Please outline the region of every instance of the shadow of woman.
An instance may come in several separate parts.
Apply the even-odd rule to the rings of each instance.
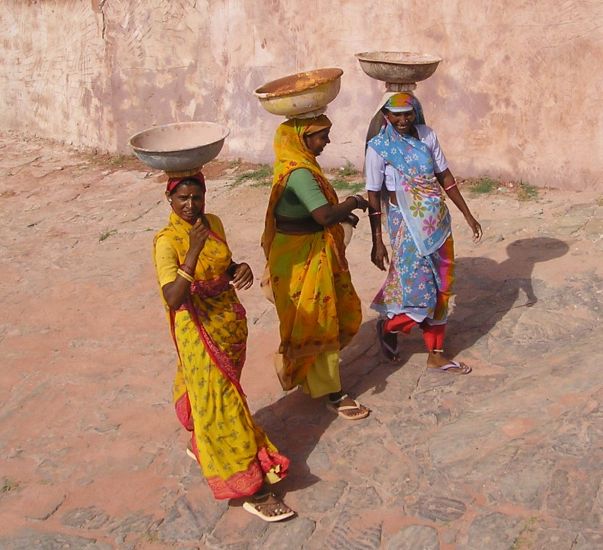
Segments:
[[[539,301],[533,289],[532,274],[535,263],[546,262],[565,255],[569,249],[568,244],[560,240],[547,237],[538,237],[512,241],[506,248],[508,258],[500,263],[489,258],[479,257],[456,258],[455,305],[449,319],[446,341],[446,349],[453,356],[471,347],[481,338],[488,334],[511,309],[523,307],[531,307]],[[526,296],[522,300],[521,293]]]
[[[279,483],[279,490],[285,493],[309,487],[321,479],[312,473],[308,464],[308,458],[317,445],[324,433],[336,416],[328,411],[320,399],[314,400],[297,388],[291,391],[277,401],[257,411],[254,416],[280,451],[292,461],[287,478]]]
[[[290,392],[275,402],[257,411],[254,416],[283,454],[291,459],[291,469],[288,477],[279,484],[279,489],[284,492],[295,491],[311,486],[322,479],[310,471],[325,472],[330,468],[330,460],[327,446],[319,446],[319,442],[325,432],[334,421],[341,423],[338,428],[355,427],[371,421],[371,416],[366,419],[352,421],[341,419],[333,412],[326,407],[326,397],[314,399],[299,389]],[[385,388],[387,378],[404,365],[388,363],[378,352],[378,344],[376,339],[375,320],[368,320],[362,324],[359,331],[349,346],[342,351],[341,379],[343,388],[353,396],[358,398],[371,389],[377,394]]]
[[[514,307],[532,306],[538,299],[533,289],[531,275],[535,263],[548,261],[566,254],[570,247],[564,242],[553,238],[540,237],[515,241],[507,246],[508,257],[502,264],[488,258],[457,258],[456,307],[451,315],[447,348],[453,355],[470,347],[480,338],[485,335]],[[310,470],[327,471],[330,459],[324,451],[315,452],[323,435],[337,416],[326,408],[324,399],[312,399],[300,390],[294,390],[275,402],[257,411],[255,416],[282,452],[292,460],[290,476],[280,484],[284,492],[299,490],[311,486],[321,479]],[[381,393],[387,385],[387,379],[407,364],[413,355],[425,351],[420,331],[416,330],[412,335],[399,335],[400,360],[395,363],[388,362],[381,355],[376,336],[375,319],[364,322],[351,344],[342,352],[342,385],[358,397],[368,392]],[[527,295],[525,303],[516,304],[521,290]],[[351,426],[354,422],[341,420],[343,426]],[[359,423],[370,422],[370,416],[368,420],[353,421]]]

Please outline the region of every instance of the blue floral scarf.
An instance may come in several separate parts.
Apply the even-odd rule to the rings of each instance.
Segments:
[[[388,163],[397,169],[402,176],[402,183],[396,190],[398,205],[419,253],[423,256],[431,254],[440,248],[451,232],[451,218],[443,196],[441,187],[435,177],[432,156],[427,146],[419,140],[409,135],[400,135],[387,120],[380,133],[368,141],[368,146],[373,148]]]

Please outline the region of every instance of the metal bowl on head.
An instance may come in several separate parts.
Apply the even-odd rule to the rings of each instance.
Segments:
[[[225,139],[229,133],[229,128],[216,123],[200,121],[173,123],[154,127],[135,134],[130,138],[129,142],[136,156],[145,164],[152,168],[161,170],[171,173],[179,173],[198,169],[216,157],[222,149]]]
[[[294,74],[269,82],[258,88],[254,92],[264,109],[272,114],[284,116],[288,118],[306,118],[319,115],[325,111],[328,104],[339,94],[342,70],[337,68],[324,68]]]
[[[370,77],[384,82],[398,84],[412,84],[427,79],[434,73],[442,59],[436,55],[410,52],[378,51],[355,54],[363,71]]]

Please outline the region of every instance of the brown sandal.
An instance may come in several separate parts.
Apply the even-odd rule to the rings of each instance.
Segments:
[[[293,516],[296,513],[292,510],[280,499],[271,493],[266,493],[261,495],[253,495],[250,500],[245,501],[243,504],[243,508],[248,512],[258,517],[267,522],[278,522]],[[275,515],[268,515],[262,509],[262,508],[273,505],[272,509]],[[274,502],[269,502],[271,500]]]
[[[352,400],[355,405],[338,405],[344,400],[350,396],[344,394],[335,401],[329,399],[327,403],[327,407],[337,413],[341,417],[347,420],[359,420],[368,417],[370,413],[370,409],[362,405],[357,400]],[[359,411],[359,414],[345,414],[355,410]]]

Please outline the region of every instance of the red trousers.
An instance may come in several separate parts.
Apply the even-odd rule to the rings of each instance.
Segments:
[[[424,322],[419,325],[423,331],[423,337],[427,350],[430,352],[434,350],[442,350],[443,348],[446,324],[434,325],[430,325]],[[419,324],[413,320],[405,314],[399,314],[385,322],[384,327],[385,332],[402,332],[408,334],[415,325]]]

